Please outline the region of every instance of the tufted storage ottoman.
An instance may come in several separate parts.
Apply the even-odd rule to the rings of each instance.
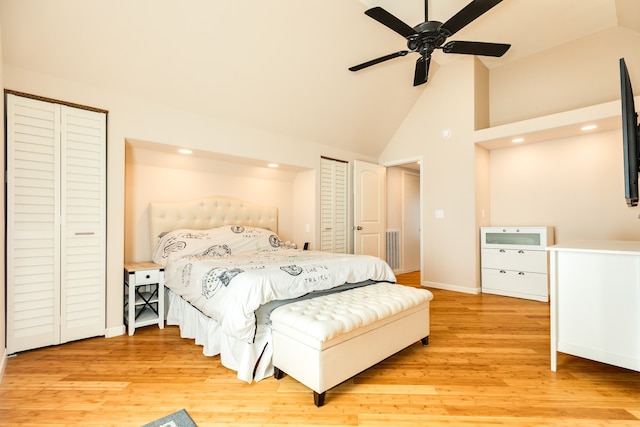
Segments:
[[[314,391],[315,406],[323,406],[326,391],[361,372],[419,340],[427,346],[429,333],[429,304],[434,295],[428,290],[387,283],[379,283],[338,293],[296,302],[279,307],[271,313],[273,336],[273,363],[275,370],[274,378],[279,379],[286,373]]]

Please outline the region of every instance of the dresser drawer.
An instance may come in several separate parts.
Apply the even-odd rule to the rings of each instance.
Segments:
[[[481,227],[480,242],[482,248],[503,249],[530,249],[545,250],[554,240],[554,232],[552,227]]]
[[[135,285],[154,284],[159,283],[159,277],[160,271],[156,269],[157,270],[145,270],[135,271],[134,274]]]
[[[482,292],[517,297],[532,299],[540,301],[548,301],[548,283],[546,274],[505,270],[489,269],[482,269]]]
[[[483,269],[485,268],[511,270],[527,272],[547,273],[547,251],[519,249],[482,249],[481,254],[481,264]]]

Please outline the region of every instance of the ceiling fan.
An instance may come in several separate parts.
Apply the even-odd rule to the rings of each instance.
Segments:
[[[428,0],[425,0],[425,21],[413,27],[405,23],[381,7],[376,7],[366,10],[365,14],[386,26],[407,39],[407,50],[403,50],[380,57],[349,68],[350,71],[357,71],[379,63],[415,52],[421,54],[416,63],[413,86],[417,86],[427,82],[431,56],[435,49],[440,49],[445,53],[451,53],[499,57],[505,54],[511,45],[509,44],[466,41],[450,41],[445,44],[446,39],[454,34],[477,18],[502,1],[503,0],[474,0],[444,23],[437,21],[429,21],[428,14]]]

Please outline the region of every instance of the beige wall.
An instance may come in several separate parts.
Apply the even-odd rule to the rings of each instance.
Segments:
[[[475,201],[476,231],[474,235],[476,248],[480,247],[480,238],[479,227],[491,226],[491,174],[490,153],[491,152],[479,146],[475,146],[475,174],[476,178],[475,185],[475,192],[476,196]],[[476,271],[477,277],[481,277],[480,266],[480,250],[478,249],[476,253]]]
[[[2,287],[3,291],[0,294],[0,381],[1,381],[6,359],[6,348],[5,344],[6,340],[6,322],[5,291],[6,287],[5,274],[5,265],[4,261],[5,257],[5,246],[3,243],[0,248],[0,279],[3,285]],[[2,43],[2,39],[0,34],[0,83],[4,88],[3,81],[4,81],[3,74]],[[5,210],[3,209],[0,214],[3,226],[0,227],[0,236],[2,237],[2,241],[5,242],[5,229],[4,225],[5,221]],[[0,164],[4,165],[5,160],[4,155],[5,150],[3,149],[0,153]],[[2,120],[0,124],[0,129],[1,135],[5,135],[4,120]],[[4,200],[4,184],[0,188],[0,200]],[[4,117],[4,100],[0,106],[1,117]]]
[[[470,57],[461,57],[443,66],[429,76],[431,81],[380,158],[382,164],[394,163],[397,159],[422,158],[423,227],[422,234],[423,249],[422,276],[423,283],[436,287],[475,293],[478,281],[476,270],[475,211],[475,155],[473,137],[476,102],[474,98],[475,88],[475,60]],[[446,139],[441,136],[444,129],[451,129],[451,137]],[[443,211],[444,218],[436,218],[436,211]]]
[[[610,131],[548,139],[534,144],[491,150],[489,163],[490,187],[490,225],[546,225],[555,227],[556,242],[560,243],[580,239],[609,239],[640,240],[639,208],[627,208],[624,198],[621,129]],[[624,57],[628,67],[636,96],[640,93],[640,33],[622,27],[618,27],[492,70],[490,80],[491,126],[548,117],[551,126],[553,114],[611,102],[620,102],[619,58]]]
[[[386,215],[386,228],[391,229],[402,230],[402,168],[398,167],[388,167],[386,175],[386,202],[387,206]]]
[[[279,234],[282,239],[303,244],[294,237],[293,216],[293,184],[297,173],[224,161],[220,161],[197,155],[184,155],[128,146],[126,153],[125,226],[125,262],[147,261],[151,259],[151,238],[149,231],[148,204],[153,201],[183,201],[212,196],[227,196],[249,201],[258,204],[277,207],[279,218]],[[315,202],[312,198],[304,203],[314,208]],[[306,194],[314,194],[311,190]]]
[[[495,126],[617,100],[620,98],[619,73],[619,58],[625,57],[633,82],[640,86],[640,33],[620,27],[603,31],[594,35],[496,68],[491,70],[490,87],[491,126]],[[640,93],[640,88],[635,93]]]
[[[317,191],[310,191],[310,189],[316,189],[319,185],[319,169],[313,169],[297,173],[293,181],[292,222],[293,241],[302,249],[304,242],[309,242],[309,250],[318,250],[317,242],[319,241],[320,231],[317,220],[319,213],[319,207],[316,198]],[[318,164],[320,163],[320,159],[318,159]]]
[[[640,240],[640,208],[628,208],[624,198],[623,161],[621,131],[610,131],[490,151],[491,186],[491,225],[542,226],[555,226],[556,243],[565,243],[572,240],[599,239]]]

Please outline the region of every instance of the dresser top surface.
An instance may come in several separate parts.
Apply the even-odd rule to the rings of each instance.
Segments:
[[[546,249],[550,251],[592,252],[607,252],[631,254],[636,254],[640,255],[640,241],[608,240],[581,240],[550,246]]]

